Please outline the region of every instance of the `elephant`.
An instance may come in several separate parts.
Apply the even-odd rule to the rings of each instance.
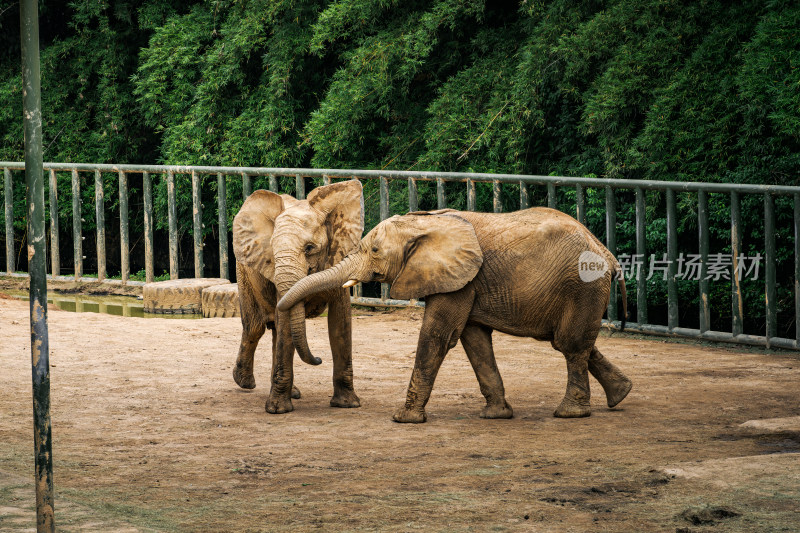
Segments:
[[[547,341],[565,356],[568,374],[565,396],[553,414],[557,417],[581,417],[591,415],[588,371],[602,384],[609,408],[625,399],[633,382],[602,355],[595,343],[615,279],[619,282],[626,316],[625,287],[619,263],[587,228],[572,217],[550,208],[532,208],[510,213],[486,213],[443,210],[396,215],[380,223],[362,239],[359,247],[336,266],[298,281],[278,303],[278,310],[288,309],[309,295],[360,282],[378,281],[391,283],[390,296],[397,299],[425,298],[425,310],[416,351],[415,363],[404,405],[392,415],[396,422],[423,423],[427,418],[425,407],[444,356],[460,339],[487,402],[480,415],[484,418],[512,418],[513,412],[505,397],[505,391],[492,348],[492,331]]]
[[[305,318],[319,316],[326,308],[333,363],[333,394],[329,405],[342,408],[360,407],[360,401],[353,388],[351,310],[348,290],[340,287],[310,297],[283,311],[276,311],[276,303],[298,279],[336,264],[358,245],[364,226],[362,186],[357,179],[315,188],[305,201],[263,190],[254,191],[245,201],[233,221],[233,241],[243,330],[237,359],[233,372],[234,381],[242,388],[251,389],[256,386],[253,372],[254,354],[259,341],[268,327],[272,333],[272,373],[271,388],[265,408],[268,413],[285,413],[293,410],[292,398],[300,398],[300,393],[293,385],[293,357],[295,349],[304,362],[314,365],[322,362],[310,352],[307,344]]]

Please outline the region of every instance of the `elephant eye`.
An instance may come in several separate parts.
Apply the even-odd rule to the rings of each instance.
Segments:
[[[305,248],[305,253],[307,254],[311,254],[314,250],[314,245],[312,244],[307,244]]]
[[[378,248],[377,246],[373,246],[372,248],[372,252],[378,252]]]

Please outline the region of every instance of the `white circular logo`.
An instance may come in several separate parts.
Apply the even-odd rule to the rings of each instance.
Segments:
[[[579,257],[578,263],[579,273],[581,280],[588,283],[603,277],[609,269],[608,261],[603,257],[591,251],[583,251]]]

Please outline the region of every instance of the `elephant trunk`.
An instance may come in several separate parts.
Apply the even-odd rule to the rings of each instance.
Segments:
[[[314,356],[308,347],[305,320],[306,317],[304,304],[301,298],[295,305],[282,310],[289,312],[289,323],[292,336],[292,342],[300,357],[305,363],[313,365],[318,365],[322,362],[320,358]],[[276,287],[278,292],[278,296],[281,297],[306,273],[301,270],[297,269],[290,270],[286,267],[282,268],[278,262],[276,265]]]
[[[304,299],[314,294],[340,288],[349,280],[369,281],[366,263],[361,253],[355,253],[346,257],[336,265],[331,268],[308,276],[298,281],[282,296],[277,305],[279,312],[291,309]]]

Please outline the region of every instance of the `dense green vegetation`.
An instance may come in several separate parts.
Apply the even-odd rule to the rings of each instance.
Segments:
[[[469,171],[798,185],[800,158],[800,4],[791,1],[615,0],[497,0],[406,0],[255,0],[251,1],[79,0],[41,4],[42,72],[45,160],[54,161]],[[22,160],[22,143],[17,2],[0,0],[0,160]],[[746,254],[764,250],[761,199],[744,199]],[[712,252],[728,251],[729,214],[727,197],[711,196]],[[665,244],[663,197],[652,193],[648,197],[648,252],[662,252]],[[779,273],[791,277],[791,205],[778,201]],[[696,246],[696,196],[686,194],[679,197],[681,241],[691,254]],[[628,196],[620,196],[619,251],[633,253],[633,216]],[[603,191],[588,191],[588,224],[602,237]],[[713,284],[715,316],[724,323],[730,315],[729,286]],[[753,321],[763,320],[763,291],[760,284],[745,287]],[[696,283],[684,282],[680,290],[685,316],[695,316]],[[63,226],[69,227],[69,176],[62,175]],[[655,278],[649,287],[653,306],[663,305],[665,286]],[[463,189],[448,188],[448,205],[465,206]],[[479,208],[491,210],[491,190],[478,186]],[[85,186],[87,230],[92,228],[91,186]],[[514,208],[518,192],[507,186],[503,194],[506,209]],[[395,212],[407,207],[400,186],[391,197]],[[791,308],[790,285],[779,294],[782,310]],[[422,207],[433,207],[432,192],[421,186]],[[571,191],[561,190],[563,209],[573,209]],[[206,211],[208,238],[213,238],[215,213]],[[242,191],[230,184],[232,215]],[[158,188],[157,210],[165,214],[164,185]],[[109,209],[113,210],[115,183],[108,181]],[[207,180],[207,198],[215,194],[215,180]],[[21,213],[24,190],[15,188]]]

